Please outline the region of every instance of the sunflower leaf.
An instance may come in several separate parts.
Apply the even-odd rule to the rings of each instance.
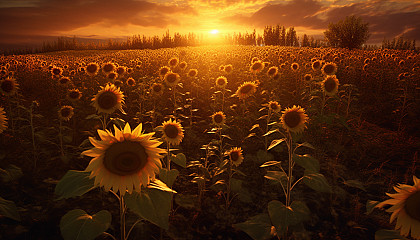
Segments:
[[[95,188],[94,183],[94,179],[89,177],[90,176],[90,172],[83,171],[69,170],[57,184],[55,190],[55,194],[60,196],[57,200],[63,199],[70,198],[78,196],[81,196],[87,192]]]
[[[108,229],[111,223],[111,219],[112,217],[110,212],[106,210],[103,210],[91,216],[84,211],[80,209],[76,209],[68,212],[61,218],[60,225],[61,234],[65,240],[92,240]]]
[[[314,172],[319,172],[320,170],[320,166],[318,160],[307,154],[303,155],[294,154],[293,156],[293,160],[300,166],[307,170]]]
[[[328,183],[324,175],[320,173],[315,173],[311,171],[307,170],[305,170],[305,173],[303,177],[303,180],[306,185],[316,191],[321,192],[331,193],[332,191],[331,187]]]
[[[249,131],[251,132],[252,131],[255,129],[260,127],[259,124],[254,124]]]
[[[246,221],[241,223],[234,224],[233,226],[243,231],[249,235],[252,239],[257,240],[269,239],[271,237],[270,232],[271,234],[271,222],[270,217],[267,213],[263,213],[250,218]]]
[[[159,179],[163,182],[168,186],[171,188],[176,179],[179,174],[179,171],[175,169],[168,170],[164,168],[161,168],[159,174]]]
[[[287,229],[290,226],[296,225],[308,219],[310,215],[310,211],[306,204],[300,201],[293,201],[290,207],[285,206],[281,201],[274,200],[268,203],[268,210],[270,217],[271,221],[276,228],[277,232],[283,234]]]
[[[16,206],[14,202],[12,201],[7,200],[0,197],[0,216],[2,216],[13,219],[14,220],[19,221],[21,220]]]
[[[366,203],[366,213],[367,215],[370,214],[379,203],[379,201],[369,200]]]
[[[176,154],[176,156],[172,156],[171,159],[171,161],[184,168],[186,168],[186,157],[183,153],[180,153]]]
[[[279,165],[281,164],[281,161],[268,161],[266,162],[259,167],[266,167],[270,166]]]
[[[270,145],[267,149],[267,150],[271,150],[272,149],[286,140],[287,139],[284,138],[280,139],[276,139],[272,141]]]
[[[408,240],[408,239],[402,236],[397,232],[399,231],[391,230],[382,229],[377,231],[376,230],[375,236],[375,240]]]
[[[263,136],[267,136],[272,135],[270,134],[280,131],[277,129],[273,129],[275,130],[271,130],[264,134]]]

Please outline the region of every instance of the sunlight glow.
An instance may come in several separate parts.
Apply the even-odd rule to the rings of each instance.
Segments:
[[[219,33],[219,30],[215,29],[212,30],[208,33],[214,34],[215,35]]]

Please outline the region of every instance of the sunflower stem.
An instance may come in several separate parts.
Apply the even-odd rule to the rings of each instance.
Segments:
[[[289,207],[290,205],[291,193],[292,188],[293,166],[293,158],[292,160],[293,154],[293,140],[290,131],[288,131],[288,152],[289,156],[288,167],[288,174],[287,183],[286,194],[287,192],[286,199],[286,207]]]
[[[266,130],[266,134],[268,131],[269,127],[269,123],[271,116],[271,110],[269,107],[268,109],[267,121]],[[268,151],[268,136],[265,136],[265,150],[267,154]]]
[[[37,164],[36,152],[35,135],[35,129],[33,121],[33,111],[34,105],[32,102],[29,113],[30,113],[30,124],[31,128],[32,142],[33,149],[34,165],[34,170],[36,170]]]
[[[167,142],[167,170],[170,171],[170,160],[171,156],[170,149],[170,144],[171,143]]]
[[[127,239],[126,237],[125,220],[125,207],[124,198],[122,193],[120,193],[119,201],[120,205],[120,226],[121,236],[121,240],[125,240]]]
[[[59,122],[59,132],[60,148],[61,156],[62,156],[66,155],[64,153],[63,142],[62,127],[62,121],[60,117]]]

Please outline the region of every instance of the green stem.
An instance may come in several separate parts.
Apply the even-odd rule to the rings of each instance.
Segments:
[[[288,167],[287,189],[286,201],[286,207],[289,207],[291,203],[291,192],[292,188],[293,166],[293,158],[292,160],[293,152],[293,140],[289,130],[288,133],[288,152],[289,156]]]
[[[30,124],[31,128],[32,142],[33,149],[34,163],[34,169],[36,169],[37,165],[36,151],[35,138],[35,130],[33,122],[33,103],[30,108]]]
[[[167,142],[167,170],[170,171],[170,161],[171,163],[170,159],[171,157],[170,148],[170,144],[171,143]]]
[[[61,156],[62,156],[66,155],[64,153],[63,142],[62,127],[62,121],[63,120],[59,119],[59,132],[60,148]]]
[[[120,193],[119,201],[120,205],[120,226],[121,236],[121,240],[125,240],[127,239],[126,237],[125,220],[125,206],[123,194]]]

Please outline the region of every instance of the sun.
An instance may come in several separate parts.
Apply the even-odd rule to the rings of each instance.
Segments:
[[[209,31],[210,34],[217,35],[219,32],[220,31],[216,29],[212,29],[214,30]]]

